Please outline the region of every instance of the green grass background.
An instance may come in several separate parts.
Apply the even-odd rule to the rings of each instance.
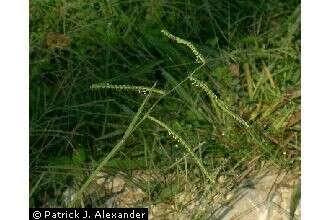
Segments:
[[[174,43],[161,34],[161,29],[166,29],[175,35],[192,42],[206,58],[208,64],[196,73],[231,110],[248,122],[253,131],[253,135],[221,111],[214,110],[212,103],[204,93],[186,81],[176,88],[174,92],[160,100],[149,114],[162,121],[193,147],[199,146],[195,152],[208,171],[215,175],[217,170],[230,178],[239,175],[253,164],[255,171],[266,162],[284,169],[300,169],[300,127],[299,123],[300,101],[300,2],[295,0],[203,0],[112,0],[30,0],[30,203],[31,207],[63,206],[62,194],[69,186],[79,190],[96,168],[121,139],[146,96],[142,94],[115,90],[90,90],[92,83],[107,82],[116,85],[152,86],[167,91],[171,90],[198,66],[191,52],[186,47]],[[203,181],[209,184],[190,156],[187,165],[180,159],[188,152],[170,136],[165,129],[149,120],[145,120],[136,127],[116,153],[105,164],[101,169],[114,175],[120,171],[129,175],[133,170],[150,170],[163,174],[189,172],[188,178],[193,182]],[[164,195],[164,190],[173,187],[168,183],[159,181],[151,184],[139,183],[148,188],[149,203],[167,199],[177,191]],[[61,33],[70,38],[70,45],[63,48],[51,48],[44,45],[48,33]],[[102,196],[91,196],[86,193],[81,199],[87,207],[102,206]],[[143,110],[148,110],[157,99],[158,95],[151,95]],[[273,84],[266,73],[265,68],[271,74]],[[232,71],[230,67],[239,67],[239,72]]]

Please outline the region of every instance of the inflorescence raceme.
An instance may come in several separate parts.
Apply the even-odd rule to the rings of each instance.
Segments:
[[[201,160],[196,155],[193,151],[191,147],[187,142],[186,142],[177,134],[170,128],[164,123],[155,118],[151,116],[148,116],[148,120],[149,119],[167,130],[168,131],[168,135],[174,139],[179,144],[183,145],[187,152],[191,155],[193,159],[199,167],[200,168],[202,172],[211,183],[215,183],[215,181],[214,179],[209,173],[204,166]]]
[[[188,41],[181,38],[177,37],[170,33],[166,30],[161,30],[162,35],[163,34],[170,39],[174,40],[175,42],[179,44],[183,44],[187,46],[192,52],[195,56],[196,58],[196,62],[203,64],[207,63],[206,62],[205,59],[202,54],[198,51],[192,43]]]
[[[224,112],[230,116],[234,119],[240,124],[247,128],[249,128],[249,124],[240,117],[231,111],[228,106],[213,93],[211,89],[209,89],[207,85],[203,82],[191,76],[189,76],[189,78],[193,85],[199,88],[204,91],[208,95],[210,99],[214,101],[217,106]]]
[[[158,94],[163,95],[167,92],[157,89],[148,87],[140,86],[122,85],[113,85],[107,82],[102,83],[93,84],[89,87],[92,89],[109,89],[125,91],[134,91],[139,93],[146,94],[149,92],[155,93]]]

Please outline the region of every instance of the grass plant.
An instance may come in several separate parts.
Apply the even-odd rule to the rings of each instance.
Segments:
[[[30,6],[30,207],[65,207],[62,194],[68,189],[73,189],[76,193],[69,206],[104,207],[104,195],[93,192],[95,176],[102,171],[114,176],[118,173],[125,174],[127,181],[134,182],[131,174],[137,170],[156,173],[165,176],[185,176],[185,182],[194,183],[201,194],[213,186],[219,175],[226,177],[228,190],[240,184],[247,170],[258,171],[265,163],[289,170],[300,170],[300,1],[232,0],[217,1],[179,0],[111,1],[95,0],[49,1],[31,0]],[[168,182],[160,178],[154,181],[139,181],[139,185],[148,195],[148,201],[141,202],[141,206],[165,202],[170,203],[171,199],[182,190],[182,180],[178,178]]]

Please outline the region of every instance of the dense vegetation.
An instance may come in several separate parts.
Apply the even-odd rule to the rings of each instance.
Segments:
[[[220,172],[235,181],[247,168],[257,170],[262,164],[269,163],[284,169],[300,168],[300,1],[238,0],[148,0],[140,1],[74,0],[68,1],[30,0],[30,207],[63,206],[62,193],[69,185],[86,196],[81,198],[87,206],[102,206],[101,198],[95,196],[91,199],[86,192],[93,179],[95,168],[114,174],[121,171],[128,174],[134,170],[150,170],[164,174],[190,171],[188,177],[192,182],[211,183],[206,176],[214,177]],[[206,62],[202,67],[189,48],[182,44],[178,44],[161,33],[164,28],[174,35],[191,42],[205,58]],[[148,188],[150,203],[161,200],[161,189],[167,187],[167,182],[157,182]],[[207,86],[223,105],[228,107],[229,111],[224,111],[206,91],[195,85],[187,78],[193,71],[197,81]],[[91,89],[91,84],[107,82],[109,89]],[[242,125],[237,118],[247,123]],[[189,160],[182,160],[185,154]]]

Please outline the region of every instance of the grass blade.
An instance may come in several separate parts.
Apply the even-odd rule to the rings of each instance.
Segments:
[[[127,139],[135,129],[136,128],[135,126],[138,121],[139,117],[141,114],[145,106],[151,95],[151,93],[149,93],[143,101],[143,102],[139,108],[133,119],[129,125],[122,138],[102,161],[92,173],[79,190],[74,196],[74,197],[69,205],[69,207],[74,207],[75,204],[85,191],[87,188],[95,178],[96,176],[100,171],[125,143]]]

